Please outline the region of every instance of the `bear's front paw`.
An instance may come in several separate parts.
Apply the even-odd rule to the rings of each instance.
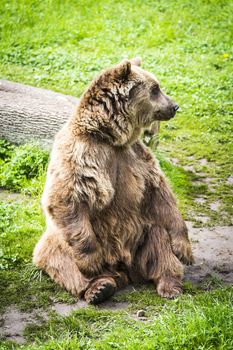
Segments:
[[[116,289],[116,284],[113,278],[107,277],[109,278],[100,278],[93,282],[93,283],[84,294],[84,299],[90,304],[98,304],[111,297],[114,293]]]
[[[192,248],[190,243],[188,239],[182,238],[175,238],[172,242],[172,249],[174,253],[180,261],[186,265],[192,265],[194,262],[194,258],[192,252]]]
[[[182,294],[182,282],[180,278],[177,278],[169,276],[165,276],[160,278],[157,285],[157,293],[162,297],[171,299],[176,297],[180,294]]]

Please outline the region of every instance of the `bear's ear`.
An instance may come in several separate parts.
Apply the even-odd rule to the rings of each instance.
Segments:
[[[130,59],[131,64],[138,66],[141,66],[142,62],[141,58],[140,57],[137,57]]]
[[[115,76],[118,78],[123,79],[127,79],[128,76],[131,72],[131,62],[128,60],[124,60],[121,62],[115,67],[114,72]]]

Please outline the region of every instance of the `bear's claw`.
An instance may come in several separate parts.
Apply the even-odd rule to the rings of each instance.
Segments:
[[[98,304],[106,300],[111,297],[114,293],[116,289],[116,284],[114,280],[112,279],[100,279],[94,282],[91,286],[85,293],[84,298],[89,304]]]
[[[182,294],[182,282],[180,279],[172,277],[161,277],[158,283],[157,287],[157,291],[160,296],[166,298],[171,299],[175,298],[180,294]]]

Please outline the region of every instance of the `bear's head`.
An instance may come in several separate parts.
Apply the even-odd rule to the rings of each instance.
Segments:
[[[156,120],[168,120],[174,116],[179,106],[160,89],[159,83],[154,75],[144,70],[140,66],[140,59],[135,58],[131,60],[125,60],[114,67],[107,70],[102,73],[94,80],[81,97],[76,116],[76,127],[78,131],[108,142],[114,145],[121,146],[135,141],[138,137],[142,128],[147,127]]]

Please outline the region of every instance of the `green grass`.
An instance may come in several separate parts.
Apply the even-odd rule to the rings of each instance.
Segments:
[[[180,105],[180,110],[175,119],[161,125],[160,142],[158,153],[159,162],[176,194],[180,210],[186,219],[194,221],[196,225],[203,225],[195,216],[205,215],[210,218],[208,225],[230,225],[232,216],[232,185],[228,180],[233,171],[232,120],[232,32],[233,2],[225,0],[172,0],[164,1],[114,0],[62,1],[2,0],[0,10],[0,77],[77,96],[81,94],[84,88],[99,71],[127,57],[142,56],[143,67],[155,73],[165,89]],[[105,311],[94,307],[79,311],[65,318],[51,313],[49,320],[28,326],[25,332],[27,343],[21,347],[5,341],[0,342],[0,350],[17,349],[118,349],[232,349],[232,287],[221,286],[213,280],[211,291],[205,291],[200,287],[194,287],[186,283],[184,295],[177,300],[167,301],[157,297],[150,285],[132,292],[125,292],[114,299],[130,302],[125,311]],[[31,263],[32,250],[44,228],[44,220],[40,207],[40,198],[45,178],[48,154],[34,145],[27,145],[16,148],[4,141],[0,141],[0,187],[22,194],[9,199],[0,192],[0,277],[1,313],[10,305],[15,304],[19,309],[30,311],[39,308],[46,310],[55,300],[72,303],[76,300],[34,268]],[[147,321],[141,322],[134,319],[135,312],[141,308],[146,309]],[[221,202],[218,211],[211,210],[209,205],[217,201]],[[206,202],[196,204],[195,199],[202,197]],[[183,166],[191,166],[189,171]]]
[[[126,349],[130,350],[141,349],[160,349],[164,350],[175,349],[214,349],[231,349],[233,345],[233,334],[232,327],[233,315],[231,310],[233,297],[231,288],[223,290],[217,290],[195,296],[187,295],[175,300],[161,303],[160,299],[147,291],[145,306],[150,306],[151,312],[146,311],[147,318],[143,321],[135,320],[133,312],[117,311],[109,311],[91,307],[86,309],[73,312],[70,316],[63,317],[51,313],[50,321],[30,324],[24,332],[29,344],[22,347],[14,346],[10,343],[5,342],[2,349],[16,349],[21,348],[25,350],[34,349],[67,349],[71,350],[76,349]],[[134,300],[144,299],[141,291],[134,295]],[[128,300],[132,301],[129,294]],[[30,345],[31,340],[35,343]]]
[[[0,163],[1,167],[0,172],[0,186],[6,189],[14,191],[20,191],[26,194],[36,194],[41,193],[44,184],[49,155],[46,151],[41,149],[37,144],[27,144],[15,147],[8,142],[0,139]]]

